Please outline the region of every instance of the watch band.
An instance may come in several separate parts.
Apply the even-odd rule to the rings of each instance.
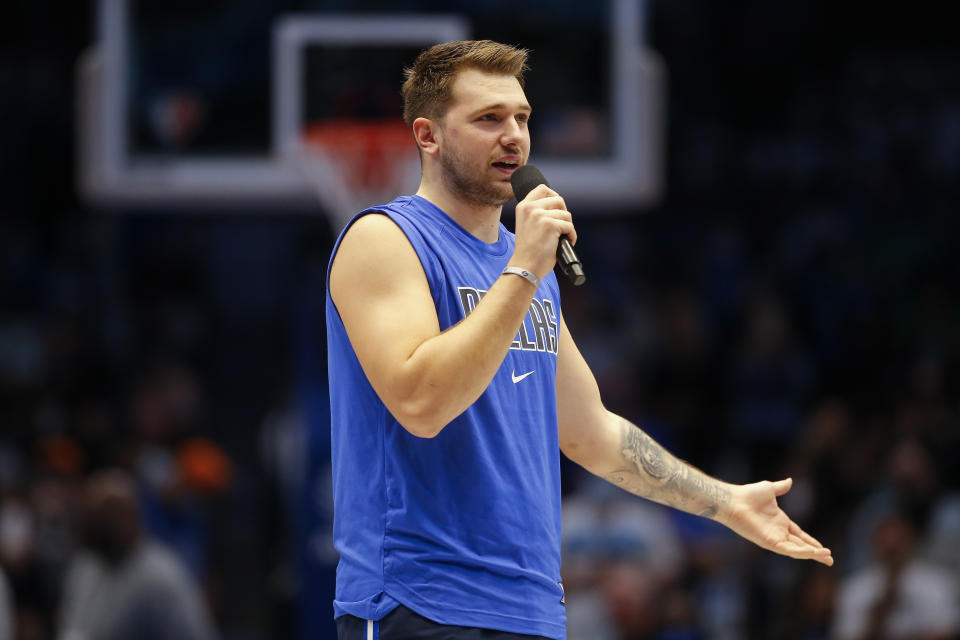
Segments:
[[[502,274],[510,274],[517,275],[527,280],[537,288],[539,287],[540,279],[533,273],[525,269],[514,266],[506,266],[502,272]]]

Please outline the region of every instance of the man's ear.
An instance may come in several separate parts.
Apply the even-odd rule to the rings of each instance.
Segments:
[[[442,135],[439,125],[436,121],[426,118],[421,117],[414,120],[412,127],[415,140],[422,153],[428,155],[435,155],[439,149],[439,139]]]

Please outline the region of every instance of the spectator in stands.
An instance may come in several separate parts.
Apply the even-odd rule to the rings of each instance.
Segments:
[[[918,533],[917,527],[904,512],[895,510],[887,515],[874,529],[872,542],[875,558],[873,563],[846,579],[841,585],[834,618],[832,636],[836,640],[952,640],[960,631],[960,601],[956,585],[949,573],[920,559],[915,552]]]
[[[81,509],[81,522],[84,548],[75,556],[65,580],[58,637],[63,640],[214,640],[216,634],[199,589],[182,563],[172,552],[142,535],[140,512],[133,480],[127,473],[119,470],[106,470],[93,475],[84,486]]]
[[[12,640],[13,636],[13,611],[12,596],[8,581],[2,567],[0,567],[0,640]]]

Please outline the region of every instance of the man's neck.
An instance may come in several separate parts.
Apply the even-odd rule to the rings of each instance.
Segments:
[[[416,194],[432,203],[442,210],[467,231],[485,243],[496,243],[499,239],[499,228],[502,206],[481,205],[465,201],[441,187],[435,187],[423,180]]]

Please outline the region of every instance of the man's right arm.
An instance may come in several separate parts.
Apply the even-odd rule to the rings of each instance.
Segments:
[[[385,215],[369,214],[358,219],[345,234],[331,268],[330,292],[360,363],[370,383],[391,414],[410,432],[421,437],[432,437],[479,398],[500,366],[529,308],[535,289],[529,281],[516,276],[500,276],[466,319],[442,332],[426,276],[417,254],[400,228]]]

